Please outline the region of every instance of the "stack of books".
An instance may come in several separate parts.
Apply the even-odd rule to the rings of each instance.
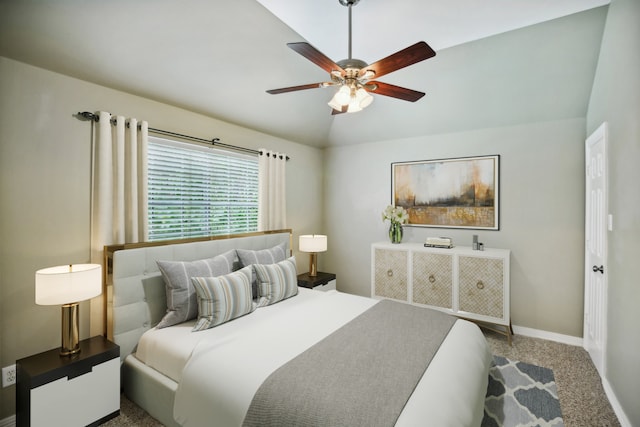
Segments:
[[[448,248],[453,248],[453,246],[452,239],[447,237],[428,237],[425,244],[424,245],[425,247]]]

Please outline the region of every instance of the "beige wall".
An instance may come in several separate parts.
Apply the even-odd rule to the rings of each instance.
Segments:
[[[640,290],[634,278],[639,277],[640,195],[638,191],[640,147],[640,26],[640,4],[635,0],[611,0],[592,97],[586,120],[582,118],[341,147],[321,151],[142,98],[108,89],[0,58],[0,239],[0,366],[7,366],[19,358],[59,345],[59,308],[35,306],[33,294],[33,274],[38,267],[89,260],[89,191],[90,125],[72,118],[74,112],[105,110],[150,121],[152,126],[203,137],[221,137],[225,142],[255,148],[262,146],[287,152],[293,159],[288,166],[288,222],[297,234],[324,232],[329,235],[329,251],[318,256],[323,270],[337,273],[339,290],[368,295],[370,284],[370,243],[386,239],[387,226],[380,221],[380,212],[390,201],[390,162],[487,154],[502,155],[502,230],[487,232],[406,228],[405,241],[422,241],[426,236],[448,234],[459,244],[469,244],[471,234],[478,234],[485,245],[512,249],[512,313],[514,324],[574,336],[582,336],[583,266],[584,138],[606,119],[611,129],[610,162],[610,209],[614,216],[614,231],[610,233],[609,276],[609,336],[606,378],[632,425],[640,425],[638,355],[640,351],[640,337],[635,328]],[[0,420],[14,413],[14,387],[0,390]],[[82,308],[84,337],[88,329],[86,304]],[[304,272],[307,260],[303,254],[297,263]]]
[[[405,227],[405,242],[424,242],[427,236],[451,236],[456,245],[471,246],[472,234],[477,234],[486,247],[511,249],[511,312],[514,325],[578,337],[582,337],[584,206],[584,153],[585,123],[584,118],[560,121],[373,143],[329,149],[326,155],[325,195],[327,232],[332,243],[325,256],[330,270],[338,274],[338,289],[362,295],[370,295],[370,243],[387,239],[388,224],[381,222],[381,212],[391,199],[391,162],[500,154],[501,158],[500,231],[463,230]]]
[[[72,117],[76,112],[101,110],[149,121],[152,127],[205,138],[219,137],[223,142],[250,148],[267,148],[287,153],[292,159],[287,166],[287,204],[288,226],[294,229],[295,235],[321,232],[321,199],[307,194],[321,194],[323,163],[322,150],[277,138],[167,105],[81,81],[0,57],[0,239],[0,366],[10,365],[16,360],[60,345],[60,307],[37,306],[34,301],[34,274],[37,269],[60,264],[88,262],[90,257],[89,226],[91,124]],[[0,420],[15,413],[15,387],[0,390]],[[83,303],[81,307],[81,334],[84,339],[89,333],[89,304]],[[298,265],[303,272],[308,267],[306,253],[298,256]]]
[[[591,134],[602,122],[607,121],[609,125],[609,209],[613,217],[613,231],[609,232],[608,275],[608,323],[606,353],[606,379],[619,401],[631,425],[640,427],[640,334],[638,330],[638,311],[640,307],[640,262],[640,192],[638,188],[640,177],[640,72],[640,3],[636,0],[613,0],[609,8],[597,71],[587,117],[587,131]]]

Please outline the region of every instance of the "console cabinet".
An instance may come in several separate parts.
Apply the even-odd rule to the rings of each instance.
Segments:
[[[485,248],[483,251],[473,250],[469,247],[439,248],[428,248],[421,244],[408,243],[396,244],[383,242],[372,244],[372,297],[392,299],[441,310],[460,317],[492,325],[501,325],[496,331],[505,334],[510,342],[512,334],[510,316],[510,291],[509,270],[510,250]]]

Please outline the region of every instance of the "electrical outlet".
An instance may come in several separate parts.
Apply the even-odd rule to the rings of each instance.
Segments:
[[[16,365],[14,364],[9,366],[5,367],[2,368],[2,387],[7,387],[16,383],[16,379],[17,375],[16,370]]]

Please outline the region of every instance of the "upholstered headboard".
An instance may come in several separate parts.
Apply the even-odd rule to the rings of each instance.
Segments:
[[[157,260],[174,261],[189,261],[212,257],[233,249],[245,249],[254,250],[267,249],[282,243],[286,243],[287,253],[291,254],[292,244],[292,230],[286,229],[273,231],[220,236],[187,240],[121,245],[113,245],[105,247],[105,321],[107,337],[120,346],[121,360],[135,350],[139,339],[145,331],[155,326],[163,317],[167,309],[165,287],[163,279],[156,263]]]

